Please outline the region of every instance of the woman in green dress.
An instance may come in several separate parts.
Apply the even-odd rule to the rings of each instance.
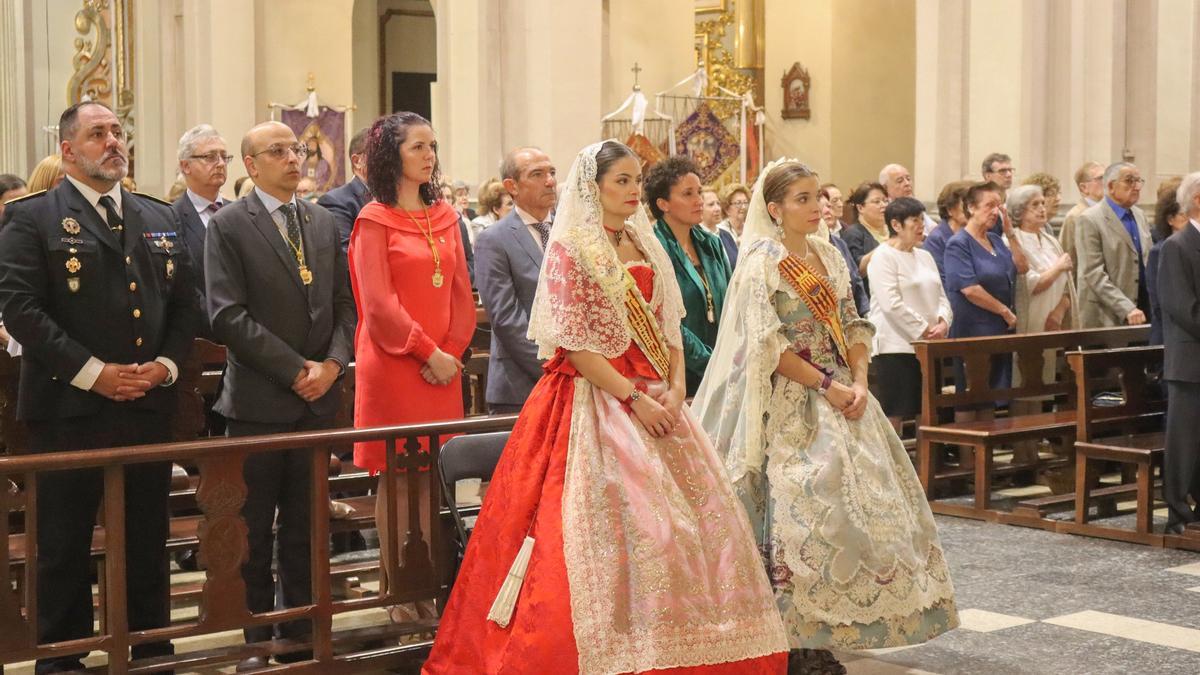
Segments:
[[[680,288],[686,312],[682,327],[686,375],[686,392],[689,397],[694,394],[704,374],[715,342],[727,287],[732,271],[719,238],[699,226],[703,216],[702,186],[695,164],[689,158],[677,156],[664,160],[650,169],[644,181],[645,200],[656,221],[654,232],[669,256]]]

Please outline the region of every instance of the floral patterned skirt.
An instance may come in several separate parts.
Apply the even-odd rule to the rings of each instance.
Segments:
[[[822,397],[801,385],[778,375],[769,407],[767,460],[764,473],[752,473],[735,486],[750,514],[792,648],[872,649],[922,643],[958,625],[953,587],[933,518],[909,457],[873,396],[860,420],[848,421]]]

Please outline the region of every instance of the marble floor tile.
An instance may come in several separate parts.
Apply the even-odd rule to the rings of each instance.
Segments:
[[[1188,564],[1170,568],[1165,571],[1171,572],[1200,576],[1200,562],[1196,562]]]
[[[1171,648],[1200,653],[1200,630],[1098,611],[1089,610],[1043,620],[1044,623],[1094,632]]]
[[[960,628],[977,632],[990,632],[1027,624],[1036,620],[978,609],[969,608],[960,610]]]

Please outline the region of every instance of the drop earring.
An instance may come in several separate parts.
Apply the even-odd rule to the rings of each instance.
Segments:
[[[782,241],[784,237],[784,231],[782,223],[782,218],[773,219],[773,220],[778,238]]]

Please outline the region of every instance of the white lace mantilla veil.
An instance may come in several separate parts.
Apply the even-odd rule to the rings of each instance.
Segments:
[[[780,158],[768,164],[759,175],[753,190],[742,235],[738,263],[728,289],[719,327],[718,338],[705,373],[691,406],[725,464],[731,480],[735,485],[749,475],[762,472],[766,455],[766,418],[772,393],[772,376],[778,366],[780,354],[789,346],[781,331],[782,325],[771,300],[780,287],[778,263],[787,256],[777,228],[768,212],[763,192],[764,179],[777,167],[800,161],[788,158]],[[833,247],[810,234],[810,243]],[[836,284],[838,273],[831,269]]]
[[[559,347],[572,351],[592,351],[609,358],[619,357],[627,350],[633,337],[627,326],[625,305],[626,277],[625,268],[603,230],[601,207],[597,182],[597,155],[606,142],[620,143],[612,139],[587,146],[577,156],[567,177],[548,240],[531,313],[527,337],[538,345],[539,358],[550,359]],[[682,349],[681,322],[685,314],[680,291],[669,258],[655,235],[643,207],[626,221],[626,230],[654,270],[653,296],[648,305],[658,318],[668,347]]]

